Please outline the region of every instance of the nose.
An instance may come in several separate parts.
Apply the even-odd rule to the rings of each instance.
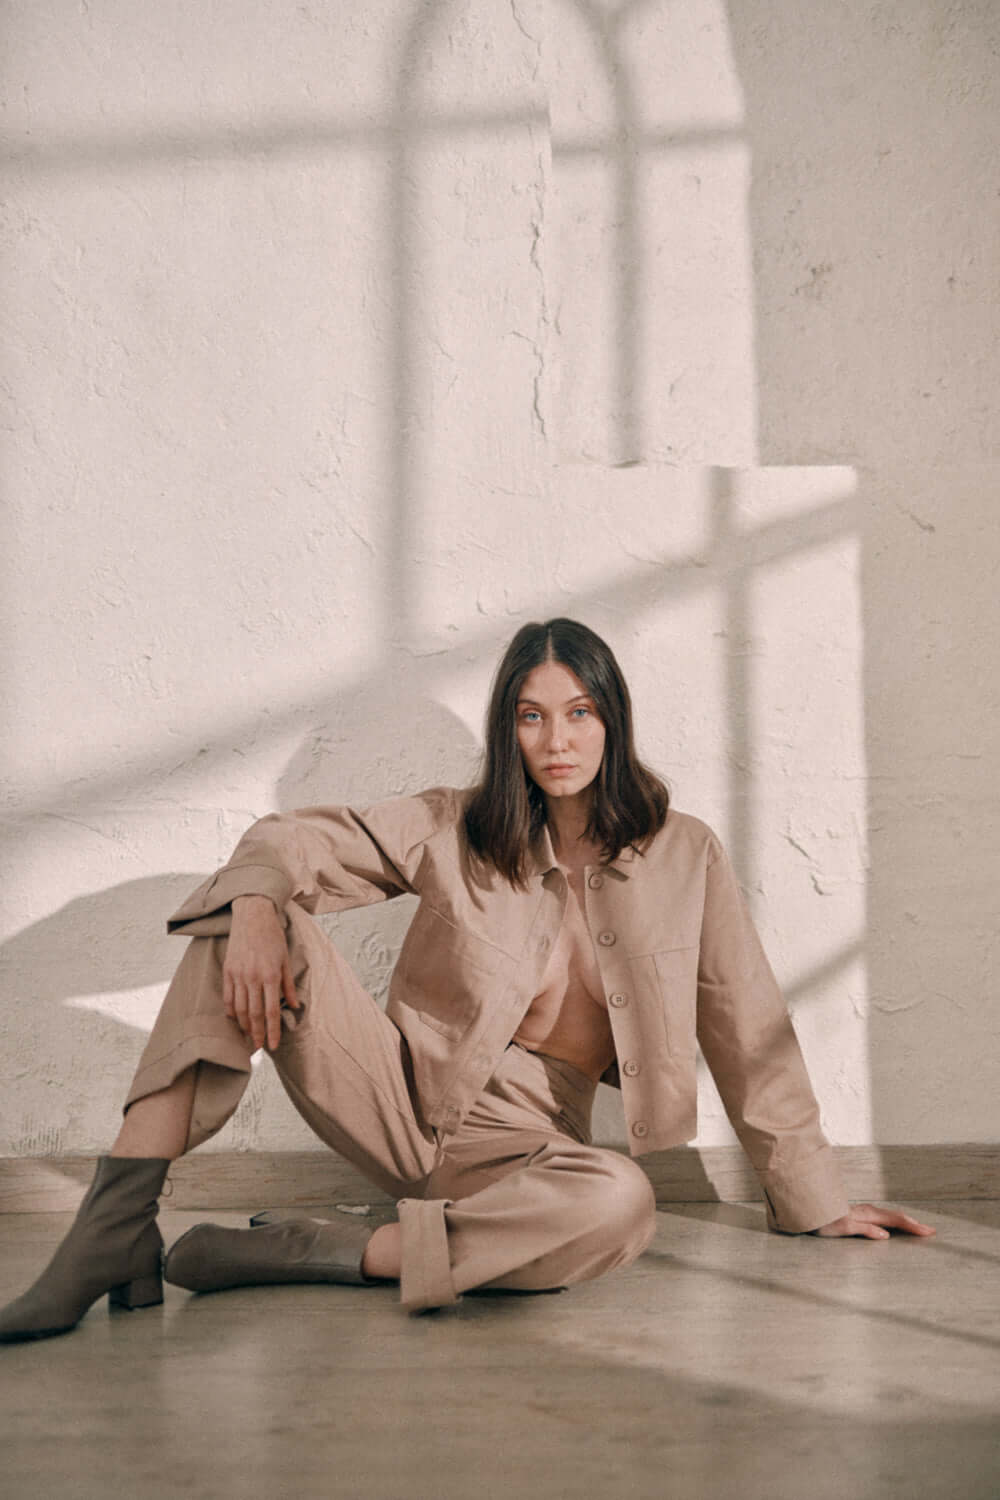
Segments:
[[[568,743],[568,735],[566,727],[556,716],[550,720],[548,739],[548,748],[550,752],[562,750]]]

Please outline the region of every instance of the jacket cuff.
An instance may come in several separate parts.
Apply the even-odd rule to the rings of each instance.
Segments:
[[[809,1232],[846,1215],[849,1204],[833,1150],[827,1143],[804,1161],[788,1169],[774,1168],[757,1173],[767,1206],[767,1226],[773,1231],[793,1234]]]
[[[245,895],[260,895],[271,898],[280,916],[291,899],[293,885],[289,877],[281,870],[273,866],[256,864],[225,867],[199,887],[167,921],[167,931],[187,936],[216,935],[228,931],[232,900]]]

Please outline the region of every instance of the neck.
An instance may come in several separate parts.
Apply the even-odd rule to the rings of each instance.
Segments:
[[[592,810],[592,797],[582,793],[572,798],[546,798],[546,816],[554,851],[558,857],[571,855],[584,839]]]

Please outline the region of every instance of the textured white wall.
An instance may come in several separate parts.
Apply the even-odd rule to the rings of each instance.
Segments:
[[[1000,14],[990,3],[691,4],[370,0],[353,7],[35,0],[5,7],[4,89],[2,575],[4,794],[0,1155],[102,1148],[181,945],[162,935],[165,916],[258,815],[315,801],[367,799],[473,773],[484,694],[498,650],[523,619],[570,612],[610,637],[633,682],[644,752],[671,780],[677,805],[708,818],[728,840],[795,1015],[831,1136],[842,1143],[996,1139],[997,692],[996,585],[997,198],[993,188]],[[278,1148],[313,1144],[264,1064],[219,1146]],[[409,912],[405,902],[340,918],[331,928],[381,994]],[[701,1141],[730,1139],[707,1079]],[[600,1135],[621,1140],[615,1098],[600,1100]]]

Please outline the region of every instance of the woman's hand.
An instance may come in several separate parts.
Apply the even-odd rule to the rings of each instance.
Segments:
[[[920,1236],[929,1236],[937,1233],[934,1228],[921,1223],[909,1215],[899,1210],[881,1208],[868,1203],[851,1206],[847,1215],[812,1231],[816,1236],[833,1237],[860,1236],[875,1239],[889,1238],[889,1231],[893,1229]]]
[[[242,896],[232,902],[232,922],[223,969],[223,995],[225,1010],[257,1049],[265,1045],[273,1052],[282,1038],[280,1013],[283,994],[288,1005],[298,1010],[301,1004],[296,995],[285,933],[273,902],[266,896]]]

